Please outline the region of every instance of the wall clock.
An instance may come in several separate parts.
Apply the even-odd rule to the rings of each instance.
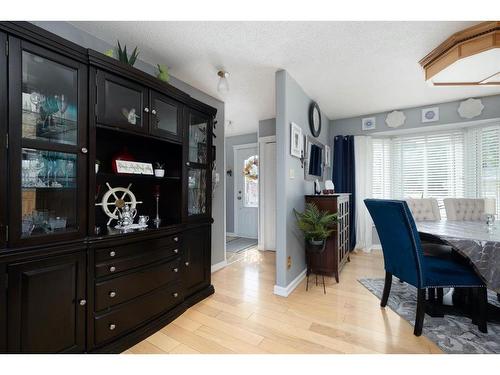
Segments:
[[[311,132],[314,137],[318,137],[320,135],[321,129],[321,115],[319,107],[317,103],[316,102],[312,102],[309,109],[309,123]]]

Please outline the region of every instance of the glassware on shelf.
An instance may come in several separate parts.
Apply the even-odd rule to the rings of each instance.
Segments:
[[[48,222],[49,226],[52,231],[56,231],[61,230],[66,228],[66,224],[67,220],[66,217],[62,217],[56,216],[58,217],[50,217]]]
[[[22,237],[26,237],[30,236],[33,231],[35,227],[33,216],[34,215],[29,214],[25,215],[22,219]]]

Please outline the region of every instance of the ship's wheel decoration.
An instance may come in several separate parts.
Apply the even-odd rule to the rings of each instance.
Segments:
[[[104,194],[102,199],[100,203],[94,204],[97,206],[101,206],[105,214],[110,218],[107,223],[108,227],[113,220],[118,220],[119,218],[118,214],[127,204],[131,209],[135,209],[137,204],[142,204],[142,201],[137,201],[135,196],[130,189],[132,183],[129,184],[127,188],[123,187],[118,187],[112,188],[110,184],[105,183],[109,190]]]

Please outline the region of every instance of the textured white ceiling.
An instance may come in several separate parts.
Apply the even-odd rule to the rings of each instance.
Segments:
[[[160,63],[169,65],[172,75],[225,102],[226,121],[230,120],[233,124],[226,129],[228,136],[256,131],[258,120],[275,117],[275,71],[285,68],[299,83],[310,97],[317,101],[329,118],[335,119],[454,100],[468,97],[500,93],[500,87],[432,87],[425,83],[418,61],[451,34],[475,23],[472,22],[255,22],[71,22],[77,27],[112,44],[118,39],[129,46],[139,45],[141,59],[152,64]],[[230,92],[223,98],[216,90],[218,78],[216,72],[221,66],[230,72]]]

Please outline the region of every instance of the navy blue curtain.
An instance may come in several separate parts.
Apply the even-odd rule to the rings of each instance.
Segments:
[[[334,138],[333,153],[333,167],[332,180],[335,186],[335,192],[340,193],[351,193],[350,200],[350,213],[349,217],[350,233],[350,246],[352,251],[356,244],[355,215],[356,204],[355,199],[355,167],[354,144],[354,136],[349,135],[347,136],[337,136]]]

